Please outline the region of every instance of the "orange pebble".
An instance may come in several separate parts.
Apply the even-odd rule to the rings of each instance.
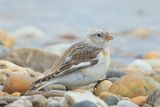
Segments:
[[[131,101],[138,105],[142,106],[146,101],[147,97],[147,96],[139,96],[132,98]]]
[[[23,93],[27,91],[31,85],[32,84],[32,80],[29,76],[23,75],[11,75],[6,81],[4,84],[4,91],[5,91],[11,94],[11,93],[18,92]]]
[[[152,51],[153,52],[149,52],[144,55],[144,58],[151,59],[160,58],[160,53]]]

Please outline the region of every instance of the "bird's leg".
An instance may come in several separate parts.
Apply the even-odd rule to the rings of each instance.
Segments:
[[[94,90],[98,85],[98,84],[107,79],[101,79],[100,81],[99,79],[94,87]]]
[[[93,88],[94,91],[93,92],[95,95],[95,89],[97,88],[98,84],[107,79],[101,79],[103,80],[98,80],[94,87]]]
[[[65,86],[66,91],[69,91],[69,87]]]

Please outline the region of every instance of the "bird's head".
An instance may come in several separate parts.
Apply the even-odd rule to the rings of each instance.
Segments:
[[[109,41],[113,39],[113,38],[106,30],[102,29],[97,29],[99,30],[93,31],[88,35],[88,36],[93,45],[95,45],[97,47],[103,48],[107,45]]]

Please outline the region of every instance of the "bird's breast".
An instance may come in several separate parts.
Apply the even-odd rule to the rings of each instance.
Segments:
[[[98,61],[98,63],[96,65],[86,68],[84,71],[85,74],[90,76],[94,76],[95,79],[96,77],[99,78],[105,76],[108,70],[110,62],[110,57],[109,53],[105,50],[101,52],[97,55]]]

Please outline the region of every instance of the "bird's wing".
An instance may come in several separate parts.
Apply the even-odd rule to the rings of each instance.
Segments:
[[[98,62],[97,55],[103,50],[100,48],[94,47],[89,45],[89,44],[82,43],[78,43],[72,46],[67,50],[65,52],[63,56],[55,62],[54,66],[51,69],[52,73],[51,73],[40,79],[34,82],[37,83],[50,80],[51,79],[64,75],[78,70],[91,66],[97,64]]]

